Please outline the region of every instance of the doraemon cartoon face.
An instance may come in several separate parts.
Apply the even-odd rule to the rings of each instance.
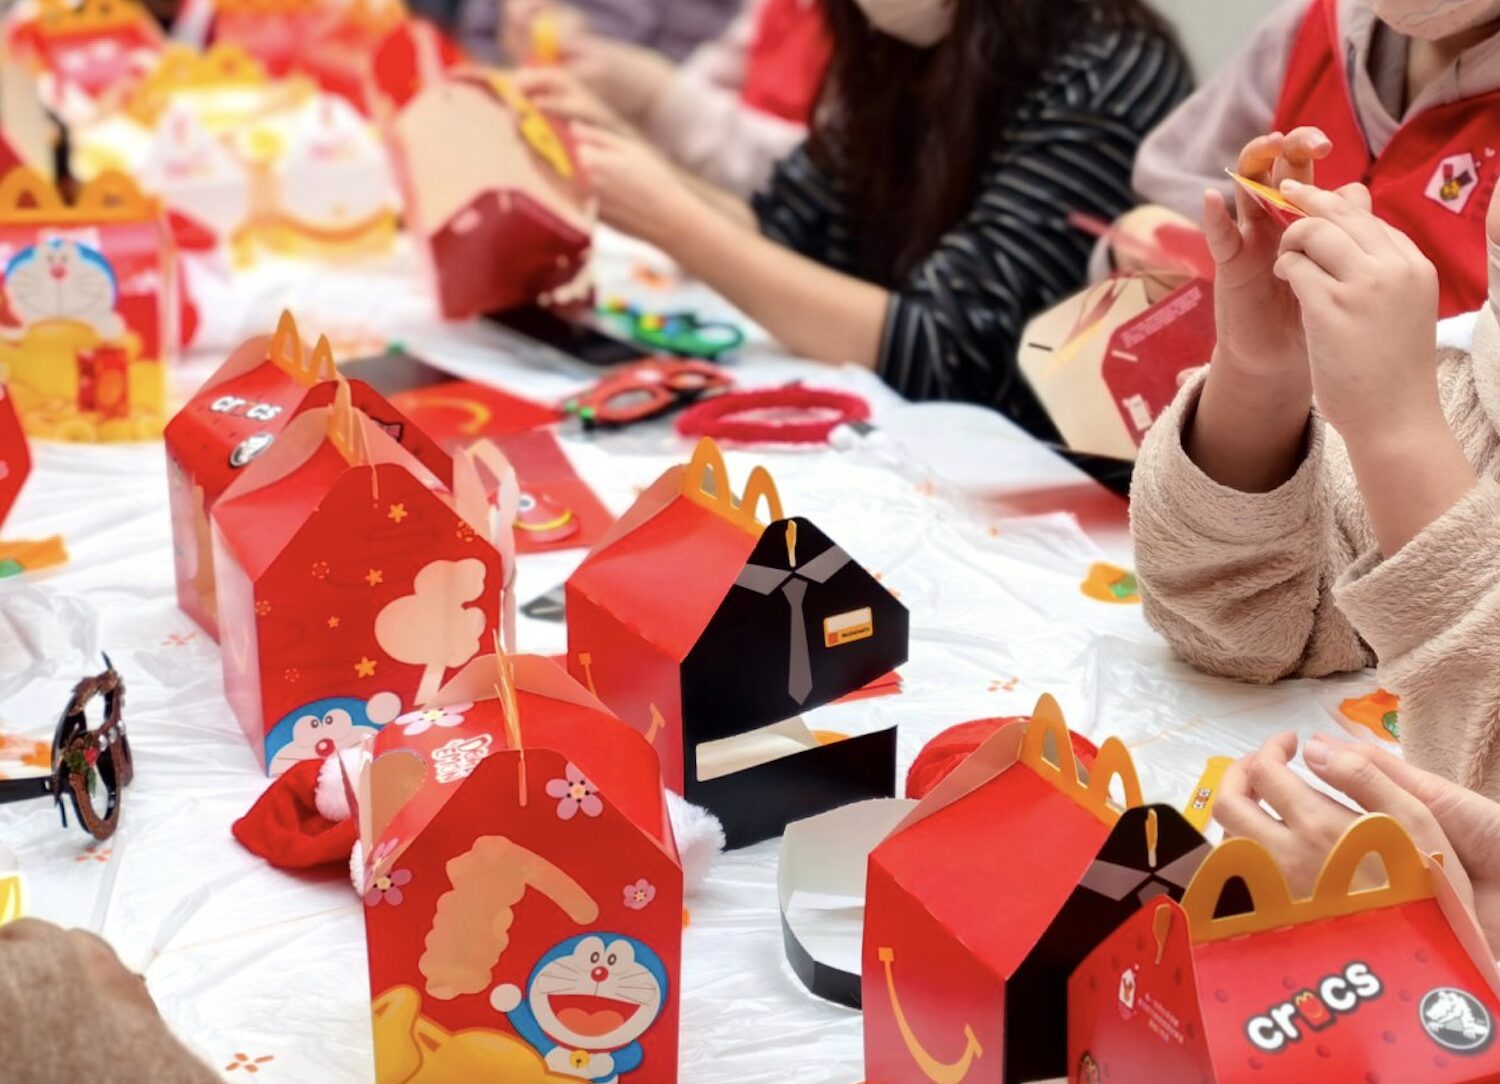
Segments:
[[[121,321],[116,313],[117,281],[111,265],[98,250],[77,240],[55,237],[22,250],[9,261],[4,270],[6,298],[13,313],[26,326],[48,320],[72,320],[89,325],[105,340],[117,338],[122,331]]]
[[[367,736],[376,732],[399,715],[401,710],[400,697],[385,691],[366,700],[348,697],[325,698],[305,705],[287,714],[267,733],[266,752],[272,775],[279,775],[299,761],[325,758],[342,750],[356,746]]]
[[[644,1059],[639,1041],[661,1015],[668,993],[668,979],[662,962],[651,948],[627,936],[594,932],[563,943],[542,957],[531,973],[524,995],[513,987],[499,987],[492,996],[492,1005],[506,1014],[516,1031],[543,1055],[553,1072],[607,1084],[638,1068]]]

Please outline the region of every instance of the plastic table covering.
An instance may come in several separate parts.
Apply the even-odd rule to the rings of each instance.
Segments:
[[[76,827],[63,832],[48,802],[0,809],[0,842],[14,851],[29,883],[32,915],[101,932],[146,980],[166,1019],[226,1079],[280,1084],[368,1084],[373,1078],[362,906],[343,874],[292,877],[242,851],[228,830],[267,784],[222,695],[218,648],[175,607],[164,456],[160,445],[35,446],[36,470],[5,530],[8,538],[65,534],[73,562],[52,573],[0,584],[0,733],[46,741],[72,684],[109,652],[128,682],[127,716],[138,768],[117,837],[97,848]],[[900,724],[900,772],[940,729],[969,719],[1026,713],[1044,690],[1058,695],[1072,727],[1098,739],[1116,733],[1132,747],[1148,798],[1184,804],[1209,755],[1243,755],[1280,730],[1338,731],[1338,702],[1374,691],[1371,675],[1255,689],[1209,678],[1176,663],[1134,606],[1090,600],[1079,588],[1094,561],[1129,562],[1123,505],[992,413],[966,406],[904,404],[867,373],[787,361],[757,333],[734,370],[743,387],[796,380],[857,390],[873,401],[877,433],[842,450],[729,452],[730,473],[742,481],[752,462],[765,462],[778,480],[788,511],[809,516],[897,592],[912,614],[911,654],[901,695],[839,707],[841,725],[895,718]],[[776,842],[725,855],[691,905],[684,954],[681,1073],[683,1084],[849,1084],[863,1078],[860,1016],[806,994],[784,962],[775,888]],[[291,264],[263,264],[226,289],[206,314],[217,345],[198,349],[182,372],[180,394],[210,372],[232,343],[270,327],[282,305],[293,305],[305,334],[397,339],[445,365],[539,398],[561,397],[589,375],[497,353],[484,333],[436,324],[413,260],[401,253],[387,264],[335,273]],[[564,442],[578,469],[616,513],[691,447],[662,422],[594,439],[564,425]],[[597,257],[600,283],[650,307],[732,316],[724,304],[693,285],[662,288],[639,265],[670,271],[653,253],[611,238]],[[523,602],[562,582],[582,553],[522,557],[518,588]],[[565,650],[564,627],[521,619],[520,648],[546,654]]]

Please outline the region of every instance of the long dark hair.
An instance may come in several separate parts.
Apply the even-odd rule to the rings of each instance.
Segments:
[[[845,178],[857,225],[859,273],[890,288],[902,281],[974,204],[987,160],[1017,104],[1073,39],[1098,27],[1135,27],[1173,38],[1170,28],[1140,0],[956,0],[952,31],[933,49],[917,49],[874,29],[855,0],[822,0],[834,44],[834,52],[822,89],[809,149],[816,164]]]

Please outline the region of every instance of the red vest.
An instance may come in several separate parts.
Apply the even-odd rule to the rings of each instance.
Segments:
[[[832,52],[832,41],[823,18],[818,0],[768,0],[761,11],[748,57],[741,97],[745,105],[795,123],[805,125],[809,123]]]
[[[1441,315],[1447,317],[1479,308],[1487,298],[1488,279],[1484,222],[1500,168],[1500,91],[1426,110],[1403,123],[1379,158],[1373,158],[1351,101],[1335,0],[1314,0],[1291,55],[1273,129],[1284,132],[1303,125],[1318,125],[1333,141],[1333,154],[1317,166],[1317,184],[1328,189],[1359,181],[1370,187],[1376,213],[1411,237],[1438,268],[1441,284]]]

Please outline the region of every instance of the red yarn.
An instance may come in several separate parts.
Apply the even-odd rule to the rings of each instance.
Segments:
[[[1028,721],[1027,715],[986,719],[960,724],[941,733],[924,747],[909,771],[906,784],[906,797],[916,800],[923,798],[986,741],[1008,724]],[[1079,734],[1070,732],[1074,755],[1083,766],[1091,769],[1097,754],[1097,748],[1089,739]]]
[[[695,404],[678,417],[677,428],[680,434],[691,437],[710,437],[743,444],[766,443],[814,444],[827,442],[834,429],[843,424],[867,421],[871,415],[869,404],[862,398],[853,394],[792,384],[782,387],[721,394]]]

